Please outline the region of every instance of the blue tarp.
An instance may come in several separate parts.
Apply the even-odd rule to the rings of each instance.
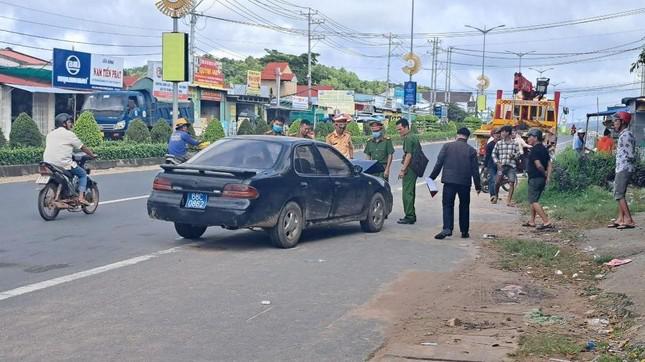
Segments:
[[[623,111],[629,112],[629,108],[624,106],[615,106],[613,107],[608,107],[606,111],[599,112],[593,113],[588,113],[587,116],[588,117],[606,116],[610,116],[618,112]]]

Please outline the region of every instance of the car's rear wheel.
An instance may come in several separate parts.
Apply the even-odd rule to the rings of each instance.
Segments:
[[[383,195],[379,193],[375,193],[370,202],[368,211],[366,219],[360,222],[362,230],[365,232],[378,232],[382,229],[386,215],[385,206],[385,201]]]
[[[304,227],[304,223],[302,210],[296,202],[291,201],[286,204],[281,211],[276,226],[270,229],[269,230],[269,235],[274,245],[281,248],[292,248],[297,244],[301,236]]]
[[[180,223],[175,223],[174,225],[177,233],[184,238],[189,239],[198,239],[203,235],[207,228],[207,226],[203,226],[195,225]]]

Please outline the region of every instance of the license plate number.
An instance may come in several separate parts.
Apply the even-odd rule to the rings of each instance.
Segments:
[[[203,193],[188,193],[186,196],[185,208],[196,209],[205,209],[208,201],[208,195]]]
[[[47,184],[49,182],[50,178],[50,176],[39,176],[36,181],[36,184]]]

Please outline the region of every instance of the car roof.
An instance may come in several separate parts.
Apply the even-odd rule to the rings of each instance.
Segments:
[[[228,139],[245,140],[249,140],[270,142],[277,143],[290,146],[296,144],[302,144],[306,143],[315,142],[314,140],[303,138],[292,137],[284,136],[262,135],[245,135],[241,136],[237,136],[225,137]]]

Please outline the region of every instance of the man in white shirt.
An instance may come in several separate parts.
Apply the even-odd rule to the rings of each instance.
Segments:
[[[79,178],[79,203],[88,205],[85,199],[85,194],[87,183],[87,174],[84,169],[78,166],[72,157],[74,150],[80,150],[84,152],[92,158],[96,158],[92,150],[83,145],[82,141],[71,130],[73,126],[73,121],[70,115],[66,113],[56,115],[55,124],[56,129],[48,134],[46,138],[46,145],[43,157],[43,161],[70,171],[71,173]]]

